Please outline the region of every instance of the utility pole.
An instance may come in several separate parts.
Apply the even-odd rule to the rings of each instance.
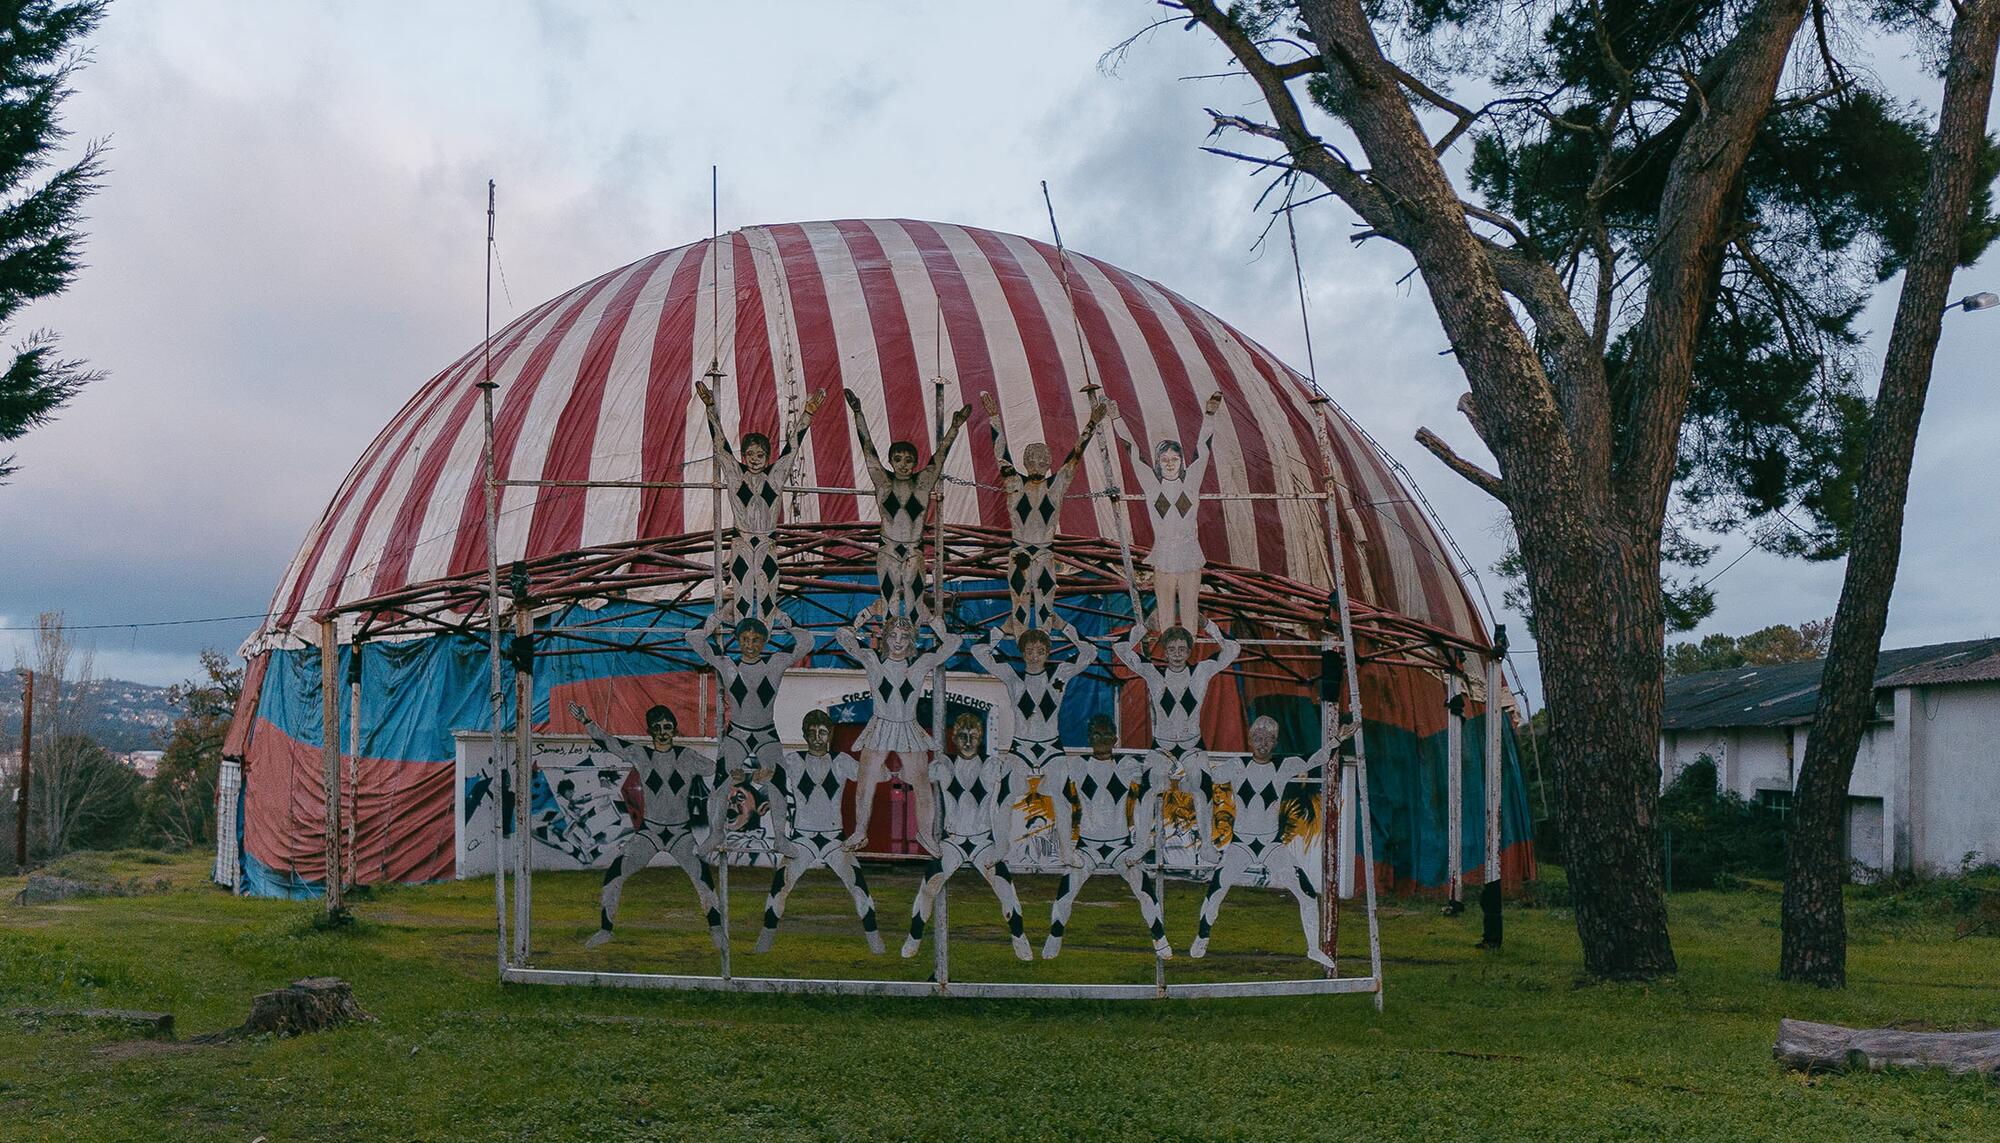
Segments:
[[[30,796],[33,699],[35,675],[30,668],[22,672],[24,678],[23,689],[22,740],[17,787],[17,817],[16,862],[17,870],[24,870],[27,864]]]

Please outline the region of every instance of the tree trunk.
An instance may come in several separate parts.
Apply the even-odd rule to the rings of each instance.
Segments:
[[[1872,714],[1877,659],[1900,556],[1900,543],[1912,461],[1945,304],[1955,268],[1984,136],[2000,29],[2000,0],[1967,0],[1954,24],[1940,120],[1920,209],[1918,246],[1908,265],[1874,411],[1845,575],[1811,732],[1796,790],[1787,848],[1787,873],[1782,909],[1781,978],[1837,987],[1845,984],[1845,923],[1843,889],[1849,863],[1841,845],[1848,787],[1861,737]]]
[[[1554,774],[1568,876],[1587,973],[1609,979],[1636,979],[1671,973],[1676,970],[1659,875],[1658,740],[1664,689],[1659,650],[1665,633],[1656,541],[1598,546],[1593,551],[1539,550],[1523,534],[1523,548],[1533,592],[1537,646],[1554,734]]]

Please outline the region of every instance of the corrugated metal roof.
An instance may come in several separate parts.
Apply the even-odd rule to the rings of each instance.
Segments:
[[[1712,671],[1667,680],[1664,728],[1669,730],[1740,726],[1776,726],[1808,723],[1814,715],[1824,659],[1803,662]],[[2000,639],[1984,639],[1900,649],[1884,649],[1877,658],[1876,687],[2000,680]]]

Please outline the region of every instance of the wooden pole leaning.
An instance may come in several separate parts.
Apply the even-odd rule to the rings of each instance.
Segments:
[[[324,885],[323,908],[327,918],[336,918],[344,912],[342,840],[341,836],[340,725],[340,695],[335,621],[330,617],[322,620],[320,634],[322,719],[322,755],[324,778]]]
[[[31,668],[22,671],[23,710],[21,728],[21,748],[16,795],[17,799],[16,871],[25,871],[28,858],[29,819],[32,773],[31,759],[35,673]]]
[[[1327,398],[1316,393],[1314,425],[1326,479],[1324,491],[1331,567],[1339,624],[1348,702],[1347,723],[1341,730],[1350,736],[1354,767],[1356,815],[1354,830],[1361,858],[1370,956],[1370,974],[1375,983],[1375,1007],[1381,1012],[1384,1002],[1380,943],[1365,744],[1365,725],[1341,537],[1333,452],[1327,424]],[[1329,894],[1325,885],[1320,896],[1322,910],[1329,907]],[[1329,752],[1326,768],[1329,772],[1339,751]],[[1323,782],[1331,776],[1323,770]]]

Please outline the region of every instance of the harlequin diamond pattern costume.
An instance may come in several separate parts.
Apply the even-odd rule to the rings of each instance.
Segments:
[[[1194,801],[1198,847],[1213,850],[1213,827],[1208,758],[1201,741],[1201,707],[1211,681],[1237,658],[1241,644],[1222,636],[1211,623],[1210,634],[1220,644],[1217,655],[1188,667],[1158,667],[1139,652],[1146,628],[1135,623],[1125,640],[1113,646],[1115,657],[1147,685],[1153,742],[1148,765],[1181,782]]]
[[[1048,630],[1056,620],[1054,605],[1057,582],[1053,552],[1062,503],[1079,469],[1082,452],[1103,417],[1105,406],[1098,403],[1074,446],[1053,473],[1032,477],[1018,470],[1010,452],[1002,419],[994,416],[990,424],[1009,516],[1012,544],[1009,561],[1008,583],[1011,603],[1010,628],[1016,632],[1032,628]]]
[[[1166,939],[1157,883],[1153,874],[1154,850],[1140,840],[1151,836],[1152,807],[1159,789],[1147,780],[1145,765],[1139,759],[1086,756],[1070,759],[1068,767],[1079,805],[1077,850],[1079,863],[1062,877],[1051,915],[1050,933],[1043,947],[1043,958],[1058,956],[1073,905],[1085,882],[1096,873],[1110,873],[1122,877],[1137,900],[1157,957],[1167,958],[1173,955]],[[1128,800],[1137,802],[1128,821]]]
[[[811,630],[794,627],[785,612],[775,611],[772,629],[791,632],[796,642],[788,652],[768,648],[756,663],[728,659],[715,647],[714,634],[720,613],[712,612],[703,625],[689,632],[686,639],[699,657],[717,672],[721,693],[729,699],[729,721],[718,743],[718,760],[721,766],[740,776],[756,769],[773,769],[783,761],[783,751],[775,729],[773,711],[785,673],[809,656],[819,637]]]
[[[863,644],[852,628],[837,628],[835,637],[846,652],[861,664],[868,675],[872,700],[872,716],[854,745],[854,750],[906,754],[930,753],[939,749],[933,737],[916,722],[917,705],[936,667],[956,653],[964,641],[962,635],[942,634],[937,648],[905,660],[883,659]]]
[[[663,750],[645,742],[610,735],[585,715],[580,721],[595,747],[624,761],[639,777],[644,802],[641,827],[630,835],[606,871],[600,895],[600,929],[586,942],[591,948],[610,940],[625,880],[647,866],[657,853],[664,853],[688,875],[705,914],[712,940],[720,950],[724,942],[720,904],[715,891],[715,873],[702,852],[710,838],[696,836],[699,828],[691,822],[690,797],[699,779],[707,779],[708,793],[693,795],[712,802],[707,817],[712,824],[703,833],[721,830],[722,804],[720,800],[727,777],[726,769],[700,752],[677,745]]]
[[[1032,959],[1018,897],[1004,858],[1014,838],[995,834],[995,824],[1008,819],[995,811],[1010,798],[1011,759],[990,756],[966,758],[946,757],[933,762],[930,775],[939,790],[940,852],[926,868],[911,915],[909,934],[900,951],[905,958],[916,954],[937,895],[954,872],[970,863],[992,888],[999,901],[1016,956],[1023,960]]]
[[[773,537],[778,522],[782,488],[791,482],[798,461],[797,445],[810,424],[815,406],[809,405],[785,434],[783,442],[762,471],[747,469],[727,442],[711,393],[704,397],[717,477],[733,515],[734,529],[723,565],[725,603],[721,606],[727,620],[747,616],[765,621],[774,609],[780,569]]]
[[[1200,910],[1198,934],[1188,950],[1191,957],[1205,956],[1211,931],[1225,895],[1232,886],[1254,884],[1248,872],[1259,864],[1267,871],[1267,885],[1289,891],[1297,901],[1308,958],[1332,968],[1333,962],[1319,946],[1319,894],[1292,850],[1278,841],[1282,825],[1280,810],[1287,784],[1310,778],[1318,772],[1327,753],[1323,749],[1310,761],[1293,756],[1278,764],[1268,760],[1230,758],[1211,761],[1210,773],[1216,784],[1232,784],[1236,810],[1231,841],[1223,850],[1219,866],[1211,877]]]
[[[1195,451],[1186,457],[1176,477],[1165,477],[1154,465],[1154,456],[1136,456],[1133,467],[1139,488],[1135,498],[1146,508],[1154,540],[1145,560],[1154,571],[1155,630],[1177,625],[1193,630],[1199,626],[1199,580],[1206,561],[1198,530],[1201,488],[1209,463],[1215,432],[1215,417],[1206,412]],[[1138,447],[1126,432],[1122,420],[1113,425],[1117,439],[1131,447]]]
[[[884,952],[875,906],[861,870],[843,844],[842,793],[845,784],[856,780],[858,763],[851,755],[787,752],[774,774],[772,784],[788,809],[786,856],[775,871],[755,952],[767,952],[772,946],[790,894],[805,871],[818,867],[831,870],[851,895],[871,952]]]
[[[899,476],[883,463],[853,392],[845,394],[854,414],[854,423],[861,445],[861,459],[874,488],[879,515],[880,538],[877,555],[878,585],[884,615],[916,616],[929,614],[923,599],[923,530],[930,497],[943,475],[943,465],[970,409],[962,409],[950,424],[928,462],[908,476]]]

